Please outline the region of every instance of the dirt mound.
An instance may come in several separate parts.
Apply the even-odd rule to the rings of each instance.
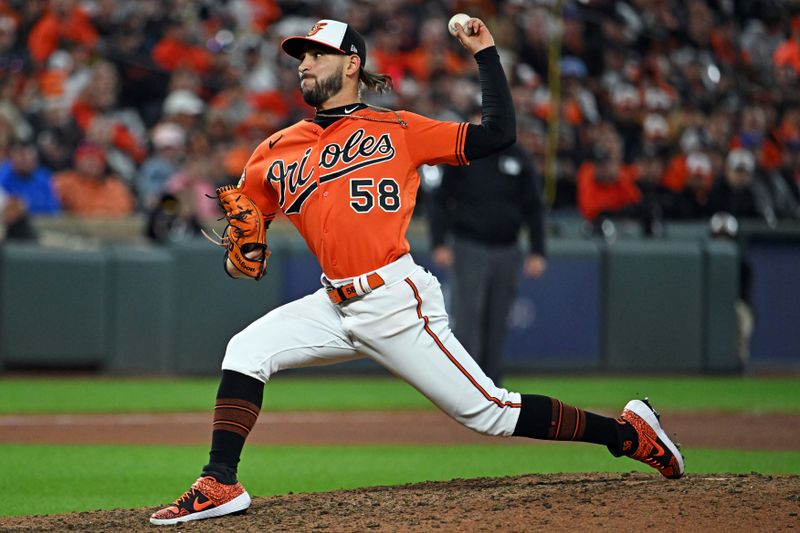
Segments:
[[[255,499],[249,511],[242,515],[188,523],[180,526],[181,530],[203,532],[317,531],[321,532],[406,531],[571,531],[594,530],[639,531],[770,531],[800,527],[800,476],[728,475],[692,476],[676,481],[667,481],[654,474],[611,474],[530,475],[515,477],[467,479],[311,494],[297,494]],[[0,531],[129,531],[161,531],[146,520],[154,508],[76,513],[65,515],[0,518]]]

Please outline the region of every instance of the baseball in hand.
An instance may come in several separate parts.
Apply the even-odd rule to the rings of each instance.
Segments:
[[[459,13],[452,16],[448,23],[448,29],[451,34],[455,36],[457,34],[457,30],[455,26],[456,23],[460,24],[464,29],[466,35],[471,35],[471,31],[466,25],[471,17],[464,13]]]

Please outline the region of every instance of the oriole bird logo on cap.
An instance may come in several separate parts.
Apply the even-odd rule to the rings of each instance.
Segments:
[[[323,29],[328,24],[325,22],[317,22],[308,33],[307,36],[309,37],[314,35]]]

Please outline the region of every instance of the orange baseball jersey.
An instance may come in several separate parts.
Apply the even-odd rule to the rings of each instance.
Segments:
[[[419,179],[417,168],[423,164],[468,164],[464,154],[464,144],[468,123],[438,121],[405,111],[393,112],[365,108],[324,128],[310,120],[303,120],[274,134],[257,147],[247,163],[239,188],[255,201],[266,217],[272,217],[280,209],[296,227],[318,260],[325,275],[331,279],[349,278],[378,269],[408,252],[410,247],[405,235],[416,201]],[[379,122],[352,117],[375,118]]]

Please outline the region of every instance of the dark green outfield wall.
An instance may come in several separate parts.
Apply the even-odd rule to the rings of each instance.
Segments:
[[[228,339],[245,325],[281,303],[318,288],[318,265],[300,242],[274,240],[269,274],[260,282],[230,280],[222,271],[222,252],[202,240],[162,247],[139,245],[107,245],[85,251],[8,244],[0,248],[0,367],[7,369],[87,365],[111,373],[216,374]],[[506,355],[509,367],[524,369],[693,372],[737,370],[735,302],[738,284],[738,252],[733,243],[701,240],[625,240],[612,244],[571,239],[550,239],[549,273],[541,281],[524,280]],[[414,246],[417,261],[428,265],[424,246]],[[439,273],[446,285],[446,273]]]

